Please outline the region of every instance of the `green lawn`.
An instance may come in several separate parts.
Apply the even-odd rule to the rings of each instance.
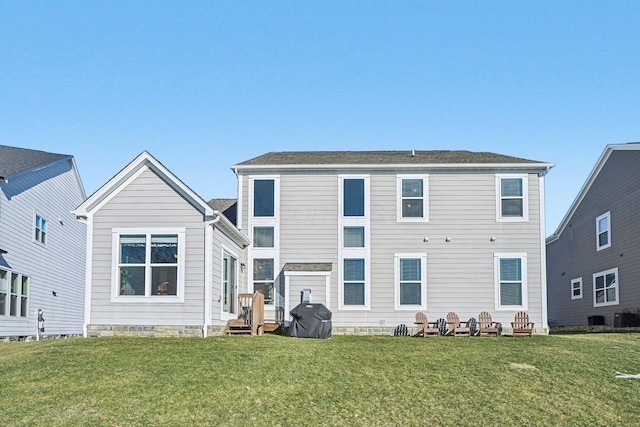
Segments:
[[[0,424],[15,426],[189,426],[193,425],[232,426],[250,425],[263,426],[351,425],[372,426],[472,425],[626,425],[640,425],[640,379],[616,379],[616,372],[640,374],[640,334],[594,334],[588,335],[538,336],[531,338],[434,338],[337,336],[327,340],[295,339],[281,336],[160,339],[148,338],[113,338],[56,340],[0,344]]]

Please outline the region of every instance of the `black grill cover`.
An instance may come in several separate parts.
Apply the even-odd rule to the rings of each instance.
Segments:
[[[316,303],[301,303],[289,312],[293,318],[289,328],[289,335],[293,337],[308,338],[327,338],[331,337],[331,320],[332,312],[322,304]]]

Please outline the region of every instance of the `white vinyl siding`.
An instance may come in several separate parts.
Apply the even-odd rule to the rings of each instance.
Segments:
[[[394,292],[395,310],[407,310],[411,311],[427,309],[427,303],[426,299],[427,291],[427,278],[426,254],[422,253],[398,253],[394,255]]]
[[[583,288],[582,277],[571,280],[571,300],[580,299],[583,297]]]
[[[594,307],[606,306],[619,304],[619,297],[618,268],[611,269],[593,274]]]
[[[528,179],[527,175],[498,174],[496,177],[496,222],[525,222],[529,220],[529,207],[528,184]]]
[[[428,175],[397,175],[397,222],[429,222],[429,186]]]
[[[598,251],[607,248],[611,246],[611,217],[610,212],[608,212],[596,218],[596,245]]]

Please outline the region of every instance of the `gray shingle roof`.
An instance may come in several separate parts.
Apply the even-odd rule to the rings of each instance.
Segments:
[[[235,225],[237,226],[237,199],[211,199],[208,203],[213,209],[220,212]]]
[[[391,165],[466,164],[540,164],[541,162],[487,152],[481,152],[441,150],[433,151],[405,150],[407,151],[318,151],[296,152],[270,152],[238,164],[237,167],[250,166],[283,165]]]
[[[72,156],[68,155],[51,153],[35,150],[0,145],[0,177],[8,177],[24,171],[39,167],[66,158],[71,158]]]
[[[286,263],[283,269],[284,271],[301,272],[327,272],[332,271],[332,263]]]

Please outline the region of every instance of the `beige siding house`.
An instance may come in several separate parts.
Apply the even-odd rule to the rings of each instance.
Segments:
[[[249,242],[222,213],[207,203],[147,152],[143,152],[75,210],[75,215],[87,224],[87,263],[86,267],[84,329],[85,336],[132,335],[157,335],[202,336],[221,332],[228,318],[236,317],[233,301],[238,291],[242,293],[244,250]]]
[[[544,204],[544,177],[553,164],[488,153],[457,151],[389,151],[385,152],[273,152],[232,166],[239,179],[237,227],[252,240],[247,255],[248,289],[264,291],[267,307],[265,314],[282,312],[289,321],[289,311],[300,302],[303,290],[311,294],[311,302],[325,304],[333,313],[332,321],[334,333],[388,334],[399,324],[413,325],[416,312],[422,311],[434,320],[454,311],[465,321],[486,310],[509,331],[510,323],[519,310],[528,312],[537,333],[547,333]]]

